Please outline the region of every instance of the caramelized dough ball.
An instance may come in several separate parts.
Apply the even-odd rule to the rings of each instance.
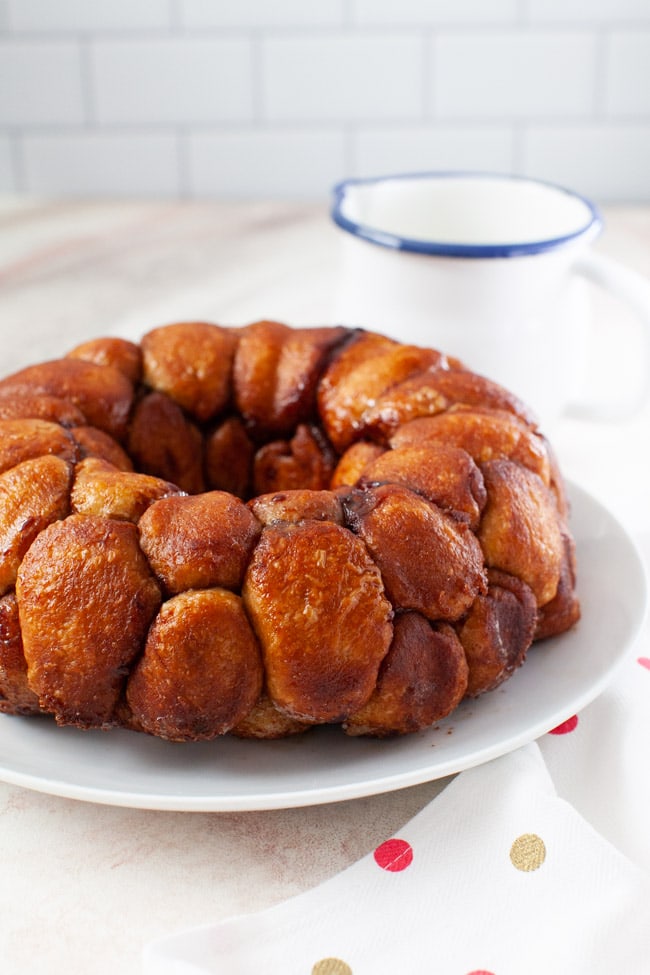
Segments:
[[[56,423],[37,419],[16,419],[14,420],[0,420],[0,473],[10,469],[21,462],[45,455],[57,456],[70,463],[74,463],[77,458],[77,450],[75,442],[69,432]]]
[[[386,442],[394,431],[415,418],[435,415],[448,408],[451,401],[439,390],[436,379],[441,371],[449,368],[447,359],[440,363],[403,381],[390,388],[364,411],[361,424],[366,435],[382,442]]]
[[[27,665],[24,657],[17,602],[14,592],[0,598],[0,712],[12,714],[34,714],[40,712],[38,697],[29,687],[27,679]]]
[[[196,426],[187,419],[178,405],[164,393],[150,393],[138,403],[132,418],[128,444],[129,455],[134,459],[136,470],[170,481],[189,494],[200,494],[205,488],[202,459],[202,437]]]
[[[123,374],[111,367],[72,358],[65,358],[27,367],[0,382],[0,391],[14,391],[18,394],[31,390],[31,394],[52,396],[69,401],[79,408],[89,424],[103,430],[119,440],[124,440],[133,397],[133,387]]]
[[[563,544],[563,555],[557,592],[553,599],[540,608],[538,612],[537,628],[535,634],[535,640],[544,639],[566,631],[579,621],[581,613],[579,601],[576,594],[575,544],[571,536],[563,530],[562,534]]]
[[[523,661],[534,636],[537,616],[536,600],[532,590],[522,581],[505,573],[490,570],[488,594],[478,596],[468,615],[458,628],[458,633],[469,667],[467,694],[473,697],[493,689],[506,680]]]
[[[70,465],[60,458],[52,456],[45,456],[23,462],[0,475],[0,596],[14,586],[18,569],[25,554],[38,534],[52,522],[65,517],[68,513],[72,474]]]
[[[192,588],[222,587],[232,589],[240,588],[252,550],[261,531],[260,523],[241,501],[229,494],[216,491],[193,497],[171,497],[158,501],[151,505],[139,521],[139,529],[141,546],[156,574],[169,593],[176,593]]]
[[[340,500],[330,491],[299,490],[259,496],[248,503],[248,507],[262,524],[267,526],[279,523],[296,523],[306,520],[326,521],[343,525],[343,512]]]
[[[354,486],[369,465],[384,453],[385,448],[366,441],[358,441],[349,447],[340,458],[333,474],[330,484],[331,489],[347,486]]]
[[[367,332],[345,347],[326,370],[320,383],[318,397],[319,409],[327,435],[340,453],[362,434],[365,428],[364,415],[386,391],[404,380],[441,362],[443,358],[439,352],[408,345],[402,345]]]
[[[73,512],[88,515],[98,515],[136,523],[152,503],[158,499],[182,493],[176,485],[148,475],[121,471],[115,468],[109,463],[97,458],[88,458],[77,465],[71,496],[71,505]]]
[[[256,495],[281,491],[299,489],[319,490],[329,487],[336,461],[334,453],[323,437],[318,428],[300,425],[291,441],[275,441],[260,448],[255,455],[253,473],[254,491]]]
[[[27,419],[40,419],[50,421],[68,427],[87,423],[84,415],[74,404],[67,400],[54,396],[35,393],[28,387],[15,385],[5,389],[0,388],[0,420]]]
[[[397,616],[394,625],[394,637],[389,651],[381,666],[376,688],[366,705],[347,719],[343,727],[348,735],[370,735],[379,737],[416,732],[432,725],[443,718],[456,708],[464,696],[467,686],[468,668],[463,649],[452,627],[447,624],[431,624],[419,614],[411,612]]]
[[[551,466],[545,442],[518,417],[506,411],[482,408],[457,407],[437,416],[417,419],[401,427],[390,440],[394,448],[440,442],[462,448],[478,463],[503,457],[516,461],[539,475],[546,485],[550,484]]]
[[[269,695],[276,706],[290,716],[304,721],[323,722],[340,721],[365,704],[375,686],[378,669],[392,638],[392,609],[386,597],[378,569],[370,559],[362,542],[345,529],[332,523],[311,521],[266,528],[255,550],[245,578],[243,593],[246,606],[262,647]]]
[[[125,339],[114,337],[101,337],[81,344],[77,346],[66,355],[70,358],[76,358],[102,365],[108,365],[118,370],[134,385],[140,382],[142,373],[142,352],[138,345]]]
[[[294,430],[298,424],[310,420],[315,412],[316,387],[330,350],[346,337],[346,330],[338,327],[326,328],[295,329],[274,321],[260,321],[243,328],[234,363],[234,387],[237,410],[253,430],[268,435],[286,434]]]
[[[423,446],[402,447],[386,452],[367,467],[362,479],[363,483],[389,483],[400,484],[423,496],[460,520],[467,522],[474,531],[478,525],[480,516],[486,500],[486,492],[481,473],[471,457],[463,450],[456,447],[438,443],[428,443]]]
[[[150,734],[174,741],[193,741],[211,739],[226,732],[249,713],[260,696],[263,676],[259,648],[239,597],[222,588],[181,593],[164,603],[150,630],[143,654],[128,681],[126,696],[137,726]]]
[[[79,449],[80,459],[91,457],[102,459],[118,469],[124,471],[133,471],[133,466],[131,460],[114,438],[94,427],[84,425],[72,427],[71,433]]]
[[[564,553],[564,548],[556,506],[551,492],[537,475],[525,468],[508,460],[502,459],[483,463],[482,468],[488,496],[478,535],[488,566],[502,570],[523,580],[533,590],[539,608],[553,599],[557,592]]]
[[[235,725],[231,730],[231,734],[239,738],[254,739],[277,739],[304,732],[310,728],[311,724],[290,717],[278,710],[265,692],[264,692],[253,708],[244,719]]]
[[[46,528],[33,543],[20,566],[16,590],[30,687],[38,694],[41,706],[54,714],[58,724],[71,724],[82,728],[107,726],[113,723],[113,714],[130,664],[141,650],[150,623],[160,604],[160,591],[138,546],[136,527],[132,524],[99,517],[72,515]]]
[[[342,501],[351,527],[362,537],[381,572],[386,591],[395,608],[417,610],[429,619],[456,620],[466,612],[486,584],[483,557],[479,544],[467,525],[456,521],[427,500],[398,485],[385,485],[377,488],[353,491]]]
[[[450,404],[456,404],[491,408],[508,412],[517,416],[530,426],[536,427],[537,423],[536,417],[525,403],[508,390],[487,378],[461,367],[438,372],[436,376],[436,386],[440,394],[444,396]]]
[[[211,489],[225,491],[243,499],[249,495],[252,479],[252,468],[255,448],[247,433],[243,423],[238,417],[230,417],[209,434],[205,443],[205,466],[207,483]]]
[[[234,330],[203,322],[182,322],[150,330],[142,339],[143,367],[144,383],[158,391],[166,394],[200,421],[207,421],[225,408],[229,401],[233,360],[238,339]]]

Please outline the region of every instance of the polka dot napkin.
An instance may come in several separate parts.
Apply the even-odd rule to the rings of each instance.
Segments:
[[[499,759],[459,774],[423,811],[361,861],[316,888],[268,910],[173,935],[145,948],[145,975],[421,975],[648,975],[650,971],[650,775],[647,758],[650,747],[650,627],[610,688],[581,714],[573,716],[540,740]]]
[[[361,861],[320,886],[268,910],[175,935],[148,946],[145,955],[146,975],[366,975],[609,975],[648,975],[650,964],[650,850],[648,835],[650,803],[646,754],[650,743],[650,668],[642,657],[625,664],[626,674],[596,702],[536,743],[457,776],[423,811]]]

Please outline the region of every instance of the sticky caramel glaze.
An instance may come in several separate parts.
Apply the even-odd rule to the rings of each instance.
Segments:
[[[47,455],[21,463],[0,475],[0,586],[0,596],[14,587],[18,570],[31,544],[49,524],[65,517],[69,512],[69,501],[72,472],[71,466],[59,457]]]
[[[79,409],[90,425],[95,426],[121,441],[125,439],[133,397],[133,385],[123,374],[113,367],[100,365],[80,359],[65,358],[27,367],[0,382],[0,395],[19,395],[27,388],[32,394],[50,396],[69,401]]]
[[[468,668],[464,650],[452,626],[442,623],[432,624],[417,612],[399,614],[394,623],[394,637],[388,653],[381,665],[375,689],[367,704],[344,721],[344,729],[350,735],[369,735],[380,737],[414,732],[430,726],[452,712],[464,697],[467,688]]]
[[[466,617],[458,628],[458,635],[463,648],[469,669],[467,695],[473,697],[495,688],[510,676],[522,663],[534,637],[537,618],[537,609],[535,597],[530,587],[519,579],[506,573],[491,570],[488,574],[488,592],[478,596]]]
[[[130,665],[142,649],[150,624],[160,604],[160,590],[138,545],[137,530],[133,524],[94,516],[73,515],[52,524],[38,535],[23,560],[18,573],[16,589],[29,685],[38,695],[41,706],[53,714],[59,724],[72,724],[82,728],[109,726],[114,722],[114,711]]]
[[[381,573],[388,597],[396,609],[414,609],[432,620],[456,620],[468,611],[474,600],[486,587],[483,555],[476,538],[467,525],[444,514],[437,506],[399,485],[388,484],[353,492],[341,498],[348,522],[363,540]]]
[[[504,680],[522,661],[530,641],[562,633],[580,617],[567,500],[558,463],[525,406],[513,395],[435,350],[420,349],[371,332],[334,327],[296,329],[265,320],[236,330],[195,321],[151,330],[138,345],[122,339],[93,339],[57,361],[30,367],[0,382],[0,707],[8,711],[48,711],[62,724],[105,727],[115,724],[181,741],[230,733],[255,739],[292,734],[322,722],[345,722],[349,734],[399,735],[434,723],[466,693],[478,694]]]
[[[258,644],[238,596],[226,590],[215,588],[198,591],[186,591],[166,601],[161,608],[149,631],[143,655],[137,663],[128,681],[126,699],[134,724],[142,730],[169,740],[178,741],[211,739],[228,731],[250,712],[261,695],[263,674]]]
[[[17,601],[13,591],[0,599],[0,712],[12,714],[34,714],[40,711],[38,697],[28,685],[27,670],[22,641]]]
[[[339,722],[365,704],[374,689],[380,664],[392,639],[392,608],[384,592],[381,576],[361,540],[340,526],[325,522],[308,521],[265,528],[249,565],[243,588],[244,602],[261,644],[269,694],[276,706],[293,718],[315,722]]]

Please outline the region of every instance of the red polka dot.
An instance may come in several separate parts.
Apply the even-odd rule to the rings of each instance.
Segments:
[[[578,724],[578,715],[574,715],[569,718],[553,729],[549,733],[551,734],[560,735],[569,733],[575,730]]]
[[[383,869],[392,872],[398,872],[407,868],[411,863],[413,859],[413,850],[409,843],[401,839],[394,838],[383,843],[375,849],[374,856],[376,863]]]
[[[637,661],[641,666],[649,670],[650,670],[650,658],[646,657],[639,657]]]

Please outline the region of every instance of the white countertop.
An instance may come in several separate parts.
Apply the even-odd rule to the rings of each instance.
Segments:
[[[239,813],[178,813],[92,805],[0,783],[0,956],[3,975],[21,972],[136,975],[144,943],[163,934],[267,906],[314,886],[372,850],[436,795],[444,783],[429,783],[389,794],[303,809]],[[53,356],[95,334],[139,334],[156,325],[180,319],[200,318],[231,325],[272,317],[293,324],[329,323],[337,268],[337,236],[324,207],[280,204],[62,203],[8,200],[0,202],[0,304],[1,374]],[[644,475],[650,436],[650,407],[628,423],[598,425],[560,420],[551,434],[565,473],[597,495],[635,535],[650,532],[650,508]],[[597,248],[650,276],[650,208],[618,207],[605,210],[606,228]],[[611,329],[613,351],[617,347],[620,309],[595,295],[600,339]],[[617,388],[626,382],[619,369],[601,380]]]

